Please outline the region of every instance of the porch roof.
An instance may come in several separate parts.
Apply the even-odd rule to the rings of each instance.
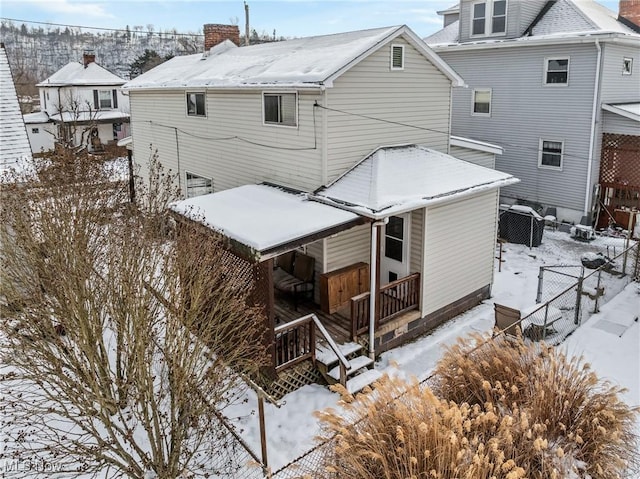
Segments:
[[[402,145],[379,148],[331,184],[316,191],[314,199],[375,219],[379,219],[435,204],[457,200],[476,193],[517,183],[518,179],[509,174],[470,163],[419,145]]]
[[[200,223],[249,248],[252,259],[263,260],[296,247],[336,233],[368,221],[354,213],[309,200],[307,193],[268,184],[242,186],[218,192],[186,199],[172,204],[170,207],[173,211]]]
[[[616,114],[635,121],[640,123],[640,105],[639,101],[634,103],[627,103],[607,104],[603,104],[602,107],[605,110]]]

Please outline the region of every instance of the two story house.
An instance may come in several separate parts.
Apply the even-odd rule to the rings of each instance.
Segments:
[[[599,216],[601,226],[606,226],[619,208],[640,208],[640,52],[639,1],[621,0],[620,16],[591,0],[462,0],[459,4],[441,12],[444,17],[444,28],[425,40],[466,82],[469,87],[453,91],[452,130],[457,135],[486,140],[504,147],[504,153],[496,161],[496,168],[517,176],[522,182],[502,190],[503,201],[527,203],[540,209],[555,208],[557,219],[594,224]]]
[[[41,110],[24,116],[33,153],[52,150],[57,141],[76,146],[84,145],[91,151],[100,151],[105,144],[110,144],[129,136],[129,100],[119,88],[126,82],[95,62],[95,54],[90,51],[85,51],[82,62],[70,62],[55,73],[38,84]]]
[[[176,172],[185,199],[172,206],[178,214],[197,220],[228,238],[239,261],[235,268],[253,268],[254,287],[265,306],[274,370],[279,372],[305,359],[321,360],[311,339],[325,330],[340,344],[362,339],[369,349],[369,358],[357,360],[346,372],[371,364],[375,355],[414,337],[488,298],[492,284],[499,188],[517,182],[513,176],[491,169],[501,149],[494,145],[449,135],[452,88],[465,82],[405,25],[239,47],[237,28],[205,24],[205,53],[174,58],[123,85],[130,97],[133,155],[145,178],[145,160],[156,150],[161,162]],[[278,291],[294,291],[294,308],[287,308],[274,293],[274,284]],[[295,301],[295,293],[306,293],[319,307]],[[313,312],[325,325],[320,327],[304,312]],[[454,152],[470,161],[450,156]],[[211,38],[225,41],[212,45]]]

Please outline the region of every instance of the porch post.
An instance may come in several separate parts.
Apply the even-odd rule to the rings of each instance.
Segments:
[[[388,218],[372,223],[371,230],[370,261],[370,293],[369,316],[369,357],[375,360],[375,347],[374,343],[375,337],[375,326],[377,322],[377,299],[379,292],[380,281],[379,280],[379,265],[380,257],[379,252],[380,238],[382,227],[388,222]]]

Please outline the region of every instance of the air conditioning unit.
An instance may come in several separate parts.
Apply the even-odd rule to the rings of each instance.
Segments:
[[[578,240],[589,241],[595,239],[595,232],[593,228],[589,226],[580,225],[576,225],[571,227],[570,232],[570,236]]]

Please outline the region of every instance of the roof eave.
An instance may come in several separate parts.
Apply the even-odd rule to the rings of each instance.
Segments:
[[[608,104],[602,104],[602,109],[618,115],[635,121],[640,123],[640,115],[635,114],[626,110],[616,107],[616,105]]]

